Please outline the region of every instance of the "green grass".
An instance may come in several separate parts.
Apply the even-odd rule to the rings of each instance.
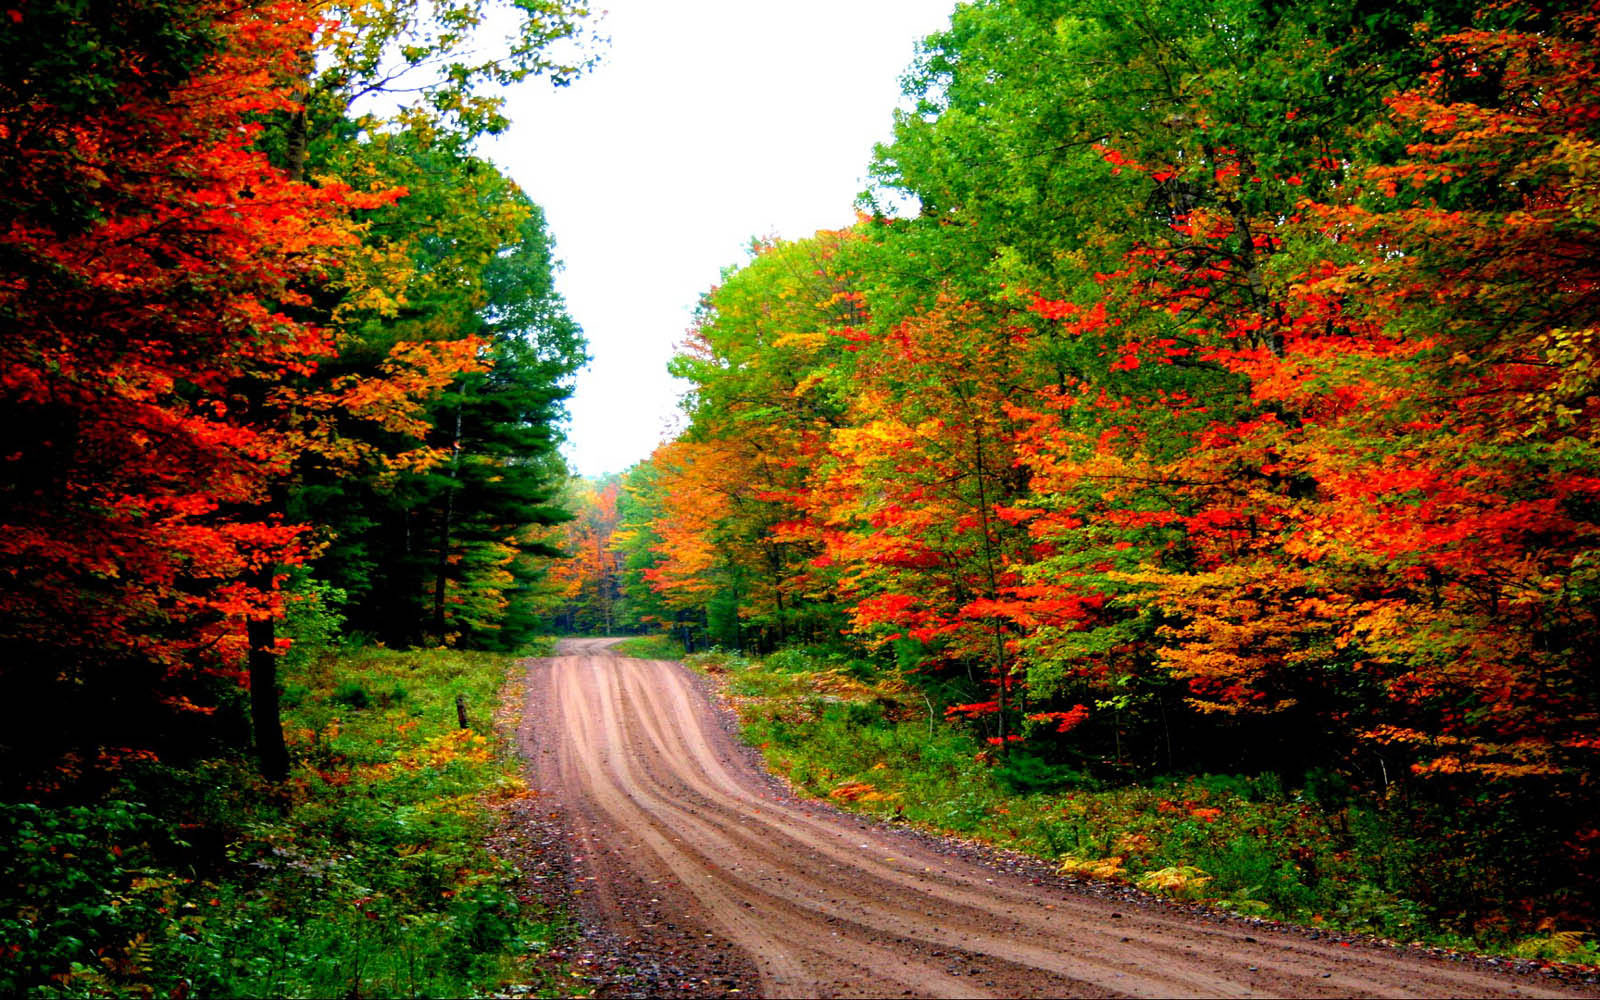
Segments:
[[[684,657],[684,648],[678,640],[666,635],[650,635],[626,638],[613,645],[612,649],[621,655],[642,659],[665,660],[678,660]]]
[[[512,870],[484,847],[496,804],[526,793],[492,720],[512,662],[509,657],[444,650],[410,652],[365,650],[302,664],[285,683],[285,728],[298,764],[285,788],[266,788],[240,761],[218,760],[181,770],[148,762],[126,771],[117,789],[96,805],[53,808],[28,804],[0,806],[0,992],[52,996],[457,996],[482,994],[509,982],[542,982],[549,996],[567,991],[541,978],[536,955],[566,930],[566,919],[518,900]],[[467,704],[471,728],[457,728],[456,696]]]
[[[943,722],[914,688],[894,678],[879,679],[787,649],[761,662],[720,653],[689,656],[689,664],[722,677],[726,692],[741,714],[746,740],[762,749],[770,766],[804,792],[862,812],[1053,859],[1078,877],[1122,879],[1162,894],[1237,912],[1400,940],[1584,963],[1600,961],[1594,942],[1553,925],[1532,936],[1498,936],[1451,925],[1398,888],[1425,878],[1466,878],[1470,873],[1448,871],[1451,859],[1405,837],[1399,815],[1381,804],[1326,806],[1305,789],[1284,789],[1275,775],[1186,775],[1112,786],[1068,765],[1017,749],[1005,760],[963,728]]]

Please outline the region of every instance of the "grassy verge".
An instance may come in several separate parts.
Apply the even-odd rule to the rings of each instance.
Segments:
[[[621,655],[642,659],[671,660],[683,659],[685,653],[681,642],[669,636],[661,635],[628,637],[615,644],[612,649]]]
[[[513,870],[484,847],[496,805],[526,792],[492,722],[511,658],[446,650],[407,652],[368,649],[305,664],[286,685],[284,723],[299,765],[285,788],[265,788],[239,760],[215,760],[181,770],[147,762],[125,769],[115,788],[94,805],[0,805],[0,992],[48,996],[478,996],[511,982],[540,982],[536,956],[565,924],[518,899]],[[457,696],[467,708],[470,728],[458,727]]]
[[[1326,807],[1311,790],[1283,788],[1275,776],[1186,775],[1112,788],[1079,771],[1019,751],[1002,761],[970,734],[935,717],[935,709],[908,685],[784,651],[758,662],[718,653],[691,655],[689,664],[716,674],[740,714],[746,739],[763,750],[769,765],[803,791],[844,807],[1053,859],[1070,875],[1128,881],[1155,893],[1239,912],[1404,941],[1581,963],[1600,962],[1600,950],[1581,936],[1552,927],[1546,934],[1517,938],[1474,935],[1446,925],[1398,888],[1430,868],[1451,863],[1428,844],[1405,840],[1383,805]]]

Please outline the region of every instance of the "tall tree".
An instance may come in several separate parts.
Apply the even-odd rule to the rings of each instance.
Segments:
[[[65,726],[58,734],[80,756],[106,744],[150,742],[162,729],[143,714],[147,698],[169,708],[214,710],[219,693],[203,684],[206,676],[236,676],[246,649],[237,623],[281,614],[276,588],[259,580],[259,568],[300,560],[300,527],[257,513],[302,441],[281,419],[293,396],[247,391],[252,383],[307,372],[332,344],[326,331],[295,317],[356,237],[350,213],[392,201],[393,192],[359,194],[338,183],[315,189],[289,180],[255,149],[259,115],[289,108],[294,67],[285,43],[316,23],[301,4],[279,3],[257,8],[158,7],[120,12],[136,33],[119,41],[129,65],[97,78],[99,28],[47,6],[18,14],[68,28],[61,52],[85,67],[72,85],[46,83],[50,60],[29,56],[6,92],[4,153],[9,165],[0,306],[12,331],[4,346],[5,522],[0,549],[7,577],[3,638],[8,711],[34,713],[40,699],[77,701],[85,727]],[[199,29],[191,39],[158,26],[166,18]]]

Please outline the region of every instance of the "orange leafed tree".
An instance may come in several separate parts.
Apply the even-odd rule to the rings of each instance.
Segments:
[[[612,633],[616,624],[616,606],[619,594],[618,559],[613,550],[612,538],[618,527],[618,498],[622,487],[619,479],[611,478],[597,482],[581,479],[570,479],[564,500],[575,517],[552,530],[552,542],[566,555],[551,566],[550,580],[561,603],[560,615],[568,629],[596,629],[604,633]]]
[[[825,635],[837,627],[830,580],[810,512],[809,484],[850,391],[847,360],[863,338],[867,317],[861,295],[849,287],[861,236],[853,230],[823,231],[806,240],[755,242],[751,263],[705,297],[695,325],[672,369],[692,382],[690,430],[652,459],[663,474],[658,484],[668,508],[654,526],[660,563],[646,573],[663,594],[719,594],[716,630],[730,643],[766,646]]]

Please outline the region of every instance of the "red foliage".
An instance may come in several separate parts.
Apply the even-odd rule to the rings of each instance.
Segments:
[[[18,209],[0,223],[0,309],[9,319],[0,351],[4,524],[0,526],[0,633],[6,646],[32,659],[91,665],[103,651],[158,662],[170,670],[237,665],[244,617],[281,614],[278,594],[239,582],[256,569],[291,564],[302,555],[299,527],[256,512],[297,454],[283,415],[293,401],[273,393],[280,378],[309,371],[332,349],[326,332],[303,320],[309,289],[327,281],[354,237],[348,213],[393,197],[290,182],[254,148],[261,115],[288,109],[300,52],[316,22],[304,3],[280,2],[259,6],[210,8],[223,48],[170,93],[126,87],[117,104],[79,114],[41,105],[9,110],[3,133]],[[65,202],[84,223],[61,221]]]

